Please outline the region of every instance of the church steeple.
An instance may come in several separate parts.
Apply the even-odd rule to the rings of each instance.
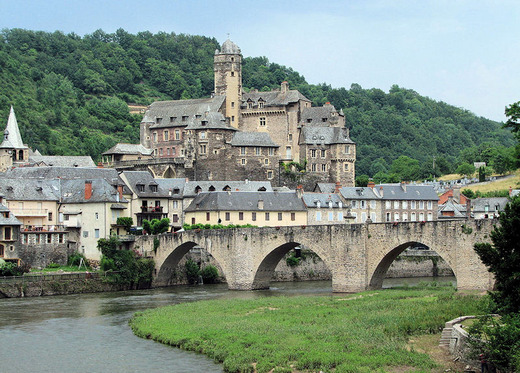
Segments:
[[[240,108],[242,97],[242,84],[241,65],[242,57],[240,48],[234,43],[228,39],[222,44],[221,50],[216,50],[214,58],[214,89],[215,95],[226,95],[225,117],[229,118],[229,122],[233,127],[238,128],[240,117]]]
[[[21,164],[27,162],[29,154],[29,150],[27,145],[23,144],[15,113],[13,108],[11,105],[9,116],[2,143],[0,145],[0,150],[4,159],[0,163],[0,168],[9,167],[14,164]]]

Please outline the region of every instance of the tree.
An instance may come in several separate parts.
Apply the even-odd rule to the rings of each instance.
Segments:
[[[520,197],[514,197],[506,206],[504,210],[500,215],[499,220],[500,224],[496,226],[491,234],[492,245],[488,243],[479,243],[475,245],[475,250],[484,264],[488,267],[490,272],[494,274],[495,278],[495,286],[496,290],[490,293],[492,298],[496,305],[496,311],[503,313],[520,313],[520,228]]]
[[[355,183],[357,187],[366,187],[369,181],[369,176],[367,175],[360,175],[356,177]]]
[[[508,119],[504,125],[505,128],[510,128],[514,135],[520,140],[520,101],[510,105],[510,106],[505,108],[505,114]]]
[[[469,177],[471,177],[475,172],[475,167],[472,165],[468,163],[464,162],[457,167],[456,172],[458,174],[462,176]]]
[[[393,161],[389,172],[393,173],[398,174],[402,180],[411,181],[416,180],[420,177],[421,171],[418,160],[403,155]]]
[[[169,228],[169,222],[170,222],[168,218],[164,218],[160,220],[156,219],[152,219],[152,221],[144,220],[143,221],[143,230],[147,232],[146,233],[150,234],[155,235],[167,232]]]
[[[124,227],[127,232],[129,232],[131,227],[133,224],[133,219],[130,217],[118,217],[116,223],[118,225],[120,225]]]

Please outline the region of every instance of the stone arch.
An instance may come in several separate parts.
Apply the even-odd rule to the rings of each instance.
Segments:
[[[401,253],[407,248],[411,246],[426,246],[431,248],[431,246],[427,245],[422,242],[416,241],[410,241],[400,244],[392,249],[387,253],[383,257],[379,262],[377,266],[372,274],[369,273],[369,289],[379,289],[382,287],[383,281],[388,270],[390,266]],[[448,264],[454,273],[455,277],[457,277],[456,268],[452,264],[447,256],[443,252],[442,248],[440,251],[433,250]]]
[[[174,178],[176,177],[176,173],[174,169],[170,166],[168,166],[166,170],[164,172],[162,177],[165,178]]]
[[[300,247],[309,249],[309,247],[305,246],[298,242],[287,242],[273,249],[264,256],[254,271],[254,277],[252,285],[252,290],[263,289],[268,289],[276,268],[279,263],[285,256],[288,253],[293,249]],[[310,248],[310,250],[320,257],[320,258],[331,272],[332,274],[332,268],[328,265],[327,260],[324,256],[320,255],[320,252]]]
[[[193,241],[189,241],[181,244],[172,250],[160,266],[157,272],[154,282],[154,286],[166,286],[171,285],[171,279],[181,260],[190,250],[196,247],[200,247],[202,250],[206,250],[215,260],[219,265],[223,275],[225,278],[226,274],[225,269],[223,265],[224,264],[215,252],[211,252],[207,251],[203,246]]]

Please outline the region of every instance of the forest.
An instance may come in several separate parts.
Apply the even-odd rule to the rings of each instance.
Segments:
[[[220,46],[217,40],[210,37],[160,32],[155,34],[146,31],[132,34],[120,29],[110,34],[101,30],[82,36],[71,33],[34,31],[19,29],[5,29],[0,32],[0,118],[6,124],[10,106],[14,106],[23,139],[33,149],[47,155],[89,155],[97,161],[102,153],[118,142],[138,143],[140,116],[129,114],[128,104],[149,104],[157,100],[183,99],[208,97],[213,89],[213,54]],[[514,168],[514,138],[502,124],[476,115],[467,110],[425,97],[412,90],[393,85],[388,92],[378,88],[366,89],[355,83],[348,88],[334,88],[329,84],[309,84],[302,75],[290,68],[271,62],[265,57],[245,57],[243,64],[243,89],[271,90],[287,79],[291,89],[297,89],[317,106],[330,101],[338,110],[343,109],[352,138],[357,144],[356,174],[374,177],[379,181],[407,180],[432,177],[456,171],[462,164],[485,160],[492,166],[501,163],[508,170]]]

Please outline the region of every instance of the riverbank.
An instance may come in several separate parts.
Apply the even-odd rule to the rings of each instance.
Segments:
[[[426,354],[410,348],[408,342],[412,336],[439,333],[446,321],[460,315],[476,313],[479,301],[477,296],[462,296],[450,287],[428,287],[423,288],[373,291],[350,295],[279,297],[252,299],[215,300],[182,304],[137,313],[129,323],[136,335],[181,348],[202,353],[221,363],[226,371],[256,372],[290,372],[301,371],[368,372],[377,371],[400,372],[412,370],[435,371],[441,367]]]

